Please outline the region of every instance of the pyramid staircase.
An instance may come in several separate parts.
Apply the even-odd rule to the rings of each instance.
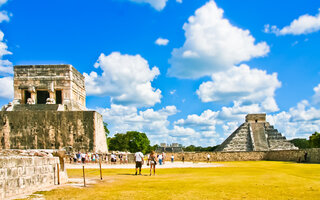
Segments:
[[[257,120],[253,121],[248,120],[248,121],[239,126],[217,149],[216,151],[232,152],[233,151],[263,151],[284,150],[288,150],[299,149],[292,144],[293,143],[288,142],[284,136],[276,129],[264,120],[258,122]]]

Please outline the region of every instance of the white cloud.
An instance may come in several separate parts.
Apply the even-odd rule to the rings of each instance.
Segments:
[[[250,113],[260,113],[265,112],[265,108],[260,103],[244,105],[234,101],[234,105],[230,107],[223,107],[219,110],[215,111],[209,109],[204,111],[200,115],[194,114],[189,115],[185,118],[179,119],[173,122],[172,127],[168,119],[169,116],[175,115],[178,111],[175,106],[168,106],[159,110],[150,109],[139,111],[134,107],[129,107],[112,104],[110,108],[97,110],[104,116],[105,121],[109,123],[110,127],[111,133],[121,132],[125,132],[129,130],[135,130],[147,133],[153,144],[164,142],[169,143],[176,142],[181,143],[187,146],[191,144],[205,146],[211,146],[219,144],[225,140],[236,128],[245,121],[245,116]],[[320,109],[311,104],[307,101],[303,100],[293,107],[286,111],[275,114],[267,114],[267,121],[271,124],[289,139],[296,137],[308,137],[314,132],[320,130]],[[314,89],[317,94],[319,85]]]
[[[4,41],[4,35],[2,31],[0,31],[0,74],[6,74],[4,75],[13,74],[13,69],[12,64],[9,60],[5,60],[4,61],[3,56],[7,55],[11,55],[12,53],[8,51],[8,47],[6,43]],[[13,79],[11,76],[8,76],[0,78],[0,98],[11,99],[13,98]],[[2,3],[0,0],[0,4]]]
[[[185,32],[186,41],[182,47],[172,51],[172,56],[169,61],[172,67],[168,70],[168,75],[183,78],[196,78],[208,75],[218,71],[224,71],[241,62],[250,60],[251,58],[265,56],[269,51],[269,46],[264,42],[262,42],[255,44],[255,38],[251,35],[249,30],[244,30],[232,25],[227,19],[223,17],[223,10],[217,7],[216,3],[214,1],[210,1],[197,10],[195,12],[194,16],[189,17],[188,22],[184,24],[183,28]]]
[[[0,0],[0,6],[5,5],[3,4],[7,3],[8,0]]]
[[[279,129],[284,135],[290,138],[304,138],[308,137],[313,133],[320,130],[320,109],[318,106],[319,101],[319,96],[320,84],[314,88],[313,104],[308,102],[307,100],[303,100],[294,107],[290,108],[287,112],[284,111],[280,113],[272,115],[267,115],[268,120],[271,124],[275,125],[275,128]]]
[[[130,1],[138,3],[147,3],[155,9],[159,11],[161,11],[165,7],[168,0],[130,0]]]
[[[176,90],[171,90],[170,93],[171,95],[175,94]]]
[[[111,102],[117,104],[136,106],[140,107],[147,106],[152,106],[155,104],[160,102],[161,96],[161,90],[152,88],[151,83],[160,73],[157,67],[150,69],[147,61],[139,55],[132,56],[127,54],[123,55],[118,52],[114,52],[107,56],[102,53],[95,64],[95,68],[99,68],[103,71],[101,76],[94,71],[89,74],[85,73],[84,74],[86,81],[86,87],[88,95],[96,95],[105,96],[107,95],[111,97]]]
[[[313,107],[302,105],[307,102],[300,102],[296,107],[292,108],[287,112],[284,111],[280,113],[273,115],[267,115],[267,120],[273,125],[281,132],[290,139],[291,138],[306,138],[316,131],[320,131],[320,115],[319,117],[320,110]]]
[[[231,102],[246,103],[244,104],[251,103],[249,104],[261,103],[261,105],[265,111],[277,111],[278,107],[274,99],[275,90],[281,86],[281,82],[277,78],[277,74],[275,73],[269,75],[265,71],[257,69],[250,69],[248,65],[243,64],[238,67],[235,66],[227,71],[220,72],[212,74],[212,81],[209,81],[202,83],[197,91],[198,95],[203,102],[213,102],[217,101],[224,102]]]
[[[180,3],[184,2],[181,0],[176,0],[176,2]]]
[[[13,78],[11,77],[3,77],[1,78],[0,79],[0,98],[11,99],[13,99]]]
[[[224,131],[225,135],[226,137],[227,135],[227,137],[239,127],[239,123],[235,121],[231,121],[233,122],[228,122],[223,125],[222,127]]]
[[[160,38],[162,37],[158,38],[155,42],[155,44],[156,44],[160,46],[166,46],[169,42],[169,40],[168,39]]]
[[[8,60],[0,60],[0,75],[1,73],[8,74],[13,74],[13,70],[12,63]]]
[[[170,124],[167,117],[174,115],[178,112],[177,108],[174,106],[167,106],[159,110],[149,109],[142,111],[138,111],[137,108],[119,105],[111,104],[111,107],[105,109],[101,108],[95,109],[103,115],[105,121],[109,124],[108,128],[112,134],[117,133],[124,133],[128,131],[136,131],[145,132],[154,144],[162,142],[171,142],[171,137],[169,136],[170,130],[167,128]]]
[[[304,101],[299,102],[296,107],[288,109],[293,121],[311,121],[320,120],[320,109],[316,109],[315,107],[310,106],[309,102],[306,100],[302,100]]]
[[[1,59],[4,55],[8,55],[12,54],[12,53],[8,51],[8,47],[6,43],[4,41],[4,34],[0,29],[0,57]]]
[[[277,35],[289,35],[289,34],[293,35],[297,35],[308,34],[319,31],[320,29],[320,10],[319,8],[319,13],[314,16],[313,16],[306,14],[301,16],[297,19],[293,20],[290,24],[291,25],[286,26],[281,29],[280,29],[276,26],[270,26],[269,24],[265,25],[265,32],[268,33],[273,33]]]
[[[320,105],[320,84],[313,89],[315,93],[313,97],[313,102],[316,104]]]
[[[2,23],[4,21],[9,22],[10,19],[8,14],[7,11],[0,11],[0,23]]]
[[[220,112],[215,112],[211,110],[207,109],[209,110],[205,110],[200,116],[195,114],[189,115],[188,114],[187,119],[181,119],[175,122],[174,124],[176,125],[194,127],[205,127],[206,131],[208,128],[206,127],[211,126],[214,127],[217,123],[217,119],[216,119],[219,113]],[[214,130],[214,128],[213,128],[210,130]]]
[[[216,132],[216,125],[221,123],[218,118],[219,111],[215,112],[209,109],[198,115],[194,114],[188,115],[186,119],[180,119],[174,122],[174,128],[171,132],[173,137],[186,137],[183,142],[187,145],[193,144],[198,145],[211,146],[219,143],[219,136]]]
[[[181,127],[179,126],[174,126],[173,130],[170,131],[170,136],[175,137],[193,137],[198,135],[194,129]]]

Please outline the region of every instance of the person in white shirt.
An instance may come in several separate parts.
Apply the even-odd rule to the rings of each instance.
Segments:
[[[135,175],[137,175],[137,171],[139,167],[139,175],[141,175],[141,169],[144,161],[143,157],[144,157],[142,153],[143,152],[138,151],[140,152],[136,152],[134,157],[136,164],[136,170]]]
[[[172,164],[174,161],[174,155],[172,153],[171,160]]]
[[[210,154],[207,154],[207,162],[210,162]]]

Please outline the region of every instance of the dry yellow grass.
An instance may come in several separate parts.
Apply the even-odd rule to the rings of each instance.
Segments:
[[[88,188],[79,188],[69,187],[40,193],[44,194],[46,199],[93,199],[95,200],[106,199],[190,199],[268,199],[272,200],[279,199],[320,199],[320,164],[302,164],[287,162],[257,161],[247,162],[221,162],[225,167],[207,168],[164,169],[157,170],[157,176],[148,177],[148,170],[143,170],[144,176],[136,176],[132,175],[135,170],[121,169],[109,169],[103,170],[104,180]],[[99,170],[86,170],[86,176],[89,178],[99,178]],[[81,177],[83,171],[77,170],[68,170],[69,177]]]

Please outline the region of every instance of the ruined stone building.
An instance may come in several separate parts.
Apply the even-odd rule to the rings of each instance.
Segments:
[[[156,148],[155,152],[156,151],[158,153],[166,152],[168,153],[172,153],[183,152],[182,145],[177,143],[168,144],[164,143],[160,143],[160,146]]]
[[[266,121],[266,114],[248,114],[246,117],[246,122],[244,123],[229,136],[217,149],[217,151],[222,151],[226,152],[235,151],[263,151],[284,150],[288,150],[299,149],[291,143],[287,141],[285,137]]]
[[[88,111],[86,108],[86,97],[84,76],[80,73],[71,65],[24,65],[14,67],[14,100],[10,103],[2,108],[0,115],[0,149],[55,149],[68,148],[72,147],[73,151],[94,151],[107,152],[106,135],[105,135],[102,116],[98,113],[94,111]]]

